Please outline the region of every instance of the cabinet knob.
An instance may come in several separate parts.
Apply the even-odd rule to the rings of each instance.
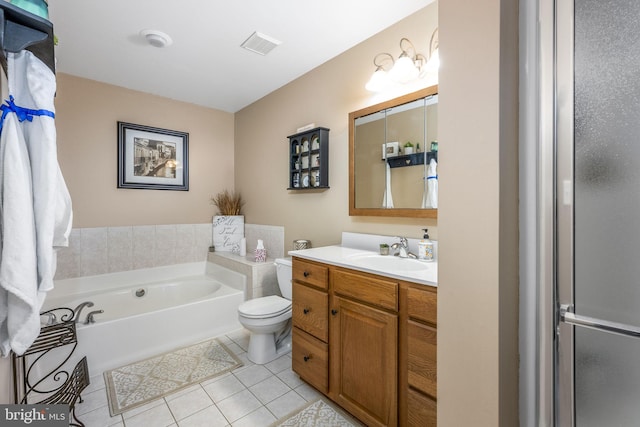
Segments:
[[[303,311],[304,314],[307,314],[312,310],[308,308],[304,308]]]
[[[308,277],[311,273],[310,273],[306,271],[303,272],[304,277]]]
[[[309,361],[311,359],[311,355],[308,355],[303,357],[304,361],[305,362]]]
[[[331,314],[335,316],[336,314],[337,316],[338,310],[334,309],[333,309],[331,310]]]

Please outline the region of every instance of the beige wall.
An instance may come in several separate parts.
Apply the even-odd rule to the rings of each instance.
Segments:
[[[142,93],[60,73],[57,77],[58,86],[55,103],[59,162],[72,197],[75,228],[132,225],[145,225],[207,223],[216,210],[209,202],[210,196],[224,189],[234,189],[234,143],[233,114]],[[123,189],[117,189],[117,120],[189,133],[189,191],[174,191]]]
[[[518,307],[517,291],[518,287],[517,171],[518,19],[517,2],[505,0],[448,0],[441,2],[439,11],[440,71],[439,121],[440,155],[443,160],[440,167],[438,314],[438,420],[440,426],[518,426],[518,351],[517,347]]]
[[[419,52],[427,53],[430,38],[437,25],[437,2],[315,69],[237,113],[235,119],[235,186],[247,200],[245,211],[247,222],[285,226],[285,250],[291,249],[291,240],[306,238],[315,246],[339,243],[341,231],[349,231],[422,237],[420,229],[428,225],[431,237],[437,239],[436,221],[432,219],[405,219],[353,217],[348,216],[348,113],[382,101],[380,97],[365,90],[364,86],[374,70],[373,57],[381,51],[399,55],[399,42],[402,37],[410,38]],[[308,192],[287,191],[288,183],[288,135],[295,133],[297,128],[310,123],[330,128],[329,190]]]

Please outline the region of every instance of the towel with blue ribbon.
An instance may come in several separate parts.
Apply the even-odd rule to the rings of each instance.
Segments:
[[[17,118],[20,123],[26,120],[30,122],[33,121],[33,116],[45,116],[55,118],[55,113],[51,111],[43,109],[38,109],[38,110],[26,108],[21,107],[16,105],[14,101],[14,97],[10,95],[9,99],[4,101],[6,102],[0,106],[0,110],[2,111],[2,115],[0,117],[0,132],[1,134],[6,116],[10,113],[15,113]]]
[[[24,50],[17,53],[7,53],[7,78],[10,97],[0,108],[0,353],[6,357],[11,350],[20,356],[29,348],[40,332],[40,319],[39,312],[47,292],[53,288],[56,265],[56,249],[67,245],[72,223],[71,199],[58,164],[57,155],[54,103],[56,80],[52,71],[31,52]]]

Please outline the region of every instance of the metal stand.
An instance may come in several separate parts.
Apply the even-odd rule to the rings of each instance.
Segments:
[[[82,401],[80,394],[90,383],[86,356],[81,359],[70,373],[66,370],[64,365],[69,361],[77,346],[77,337],[73,310],[66,308],[57,308],[41,313],[41,316],[48,318],[48,324],[42,327],[39,336],[27,351],[22,355],[13,354],[14,394],[15,402],[22,404],[69,404],[71,415],[70,426],[85,427],[75,414],[75,405],[78,400]],[[55,366],[51,371],[40,374],[42,366]],[[67,347],[58,351],[52,351],[62,347]],[[42,361],[50,361],[47,365]],[[62,362],[57,361],[62,358]]]

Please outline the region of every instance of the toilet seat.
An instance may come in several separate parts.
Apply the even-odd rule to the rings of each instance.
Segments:
[[[269,318],[278,316],[292,309],[292,304],[290,300],[274,295],[271,296],[263,297],[250,300],[243,303],[238,307],[238,311],[241,316],[251,319]]]

